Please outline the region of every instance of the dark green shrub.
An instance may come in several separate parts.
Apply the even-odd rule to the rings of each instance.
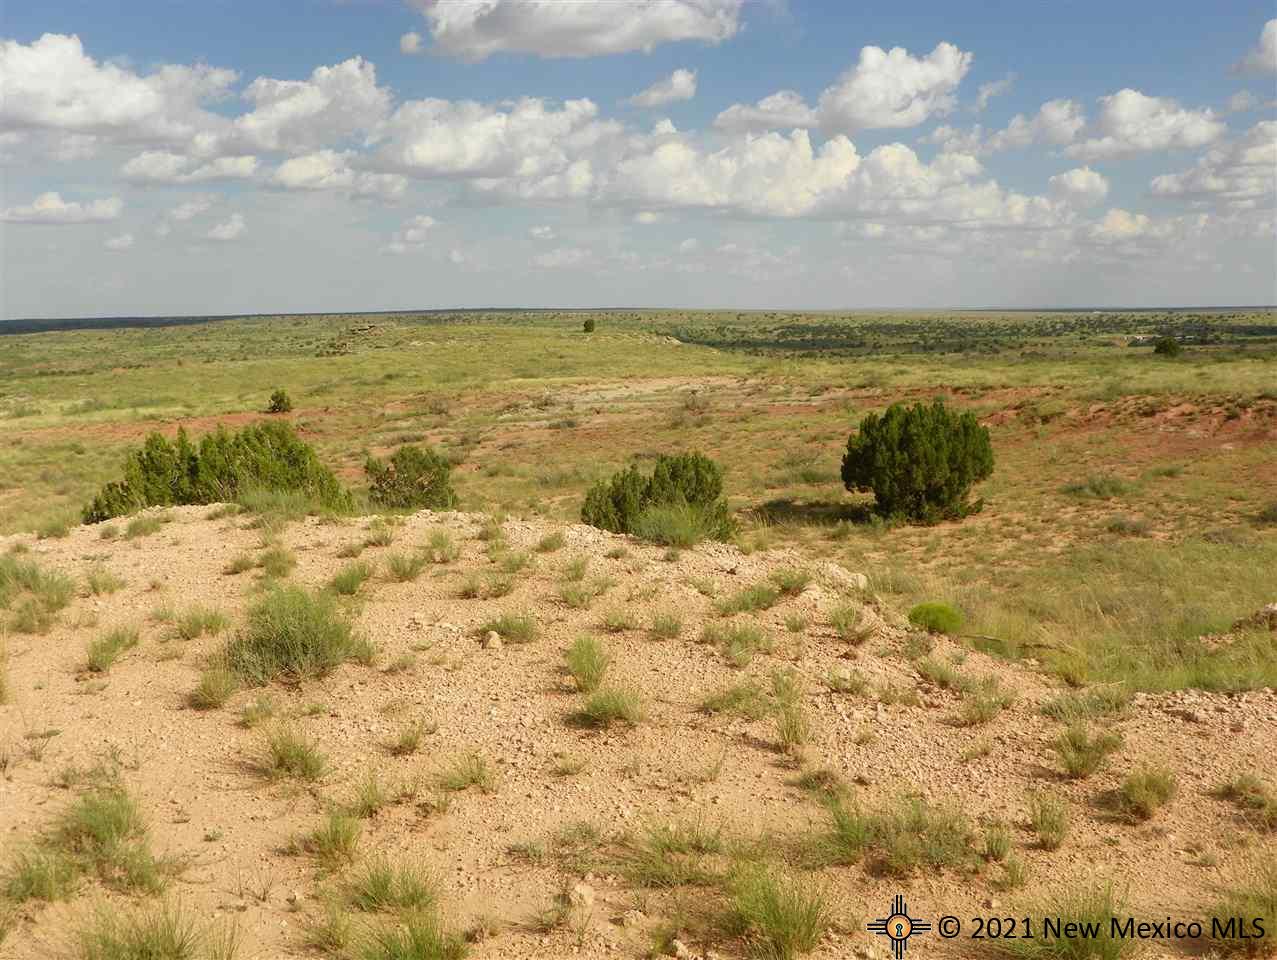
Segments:
[[[1159,356],[1176,357],[1182,354],[1182,346],[1174,337],[1161,337],[1154,342],[1153,353]]]
[[[588,334],[594,332],[596,328],[596,322],[594,318],[587,318],[583,323],[583,332]]]
[[[732,534],[732,524],[726,502],[722,498],[722,469],[713,461],[696,452],[672,456],[660,455],[651,476],[646,476],[633,465],[615,475],[609,480],[597,482],[588,492],[581,511],[582,522],[612,532],[640,535],[644,533],[682,543],[690,536],[724,540]],[[671,512],[670,507],[682,508]]]
[[[990,476],[993,468],[993,456],[988,430],[980,425],[972,413],[953,413],[939,399],[929,406],[920,403],[908,408],[895,403],[882,415],[870,414],[862,420],[857,434],[850,437],[840,473],[847,490],[873,491],[881,513],[926,523],[948,518],[958,518],[980,510],[981,503],[969,504],[966,498],[973,484]]]
[[[456,505],[457,499],[449,480],[451,463],[428,447],[404,446],[398,449],[387,462],[371,456],[365,462],[365,471],[370,480],[370,500],[379,506],[395,508],[416,508],[449,509]]]
[[[201,438],[198,447],[191,443],[184,430],[179,430],[175,443],[157,432],[149,435],[141,448],[127,455],[123,479],[107,483],[83,512],[84,523],[94,523],[130,513],[147,506],[230,502],[252,490],[286,490],[303,492],[317,508],[341,512],[351,510],[351,495],[341,487],[333,473],[321,463],[315,451],[285,422],[262,422],[233,433],[220,429]]]
[[[271,395],[269,404],[267,410],[268,414],[292,412],[293,406],[290,396],[282,389],[276,389]]]
[[[908,614],[908,618],[911,623],[931,633],[955,634],[963,627],[964,619],[960,611],[942,602],[924,602],[913,607]]]

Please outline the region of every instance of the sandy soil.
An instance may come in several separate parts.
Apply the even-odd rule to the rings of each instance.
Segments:
[[[366,584],[354,608],[357,624],[381,649],[377,667],[344,666],[323,682],[272,689],[275,700],[329,754],[333,772],[313,789],[268,783],[253,767],[264,733],[237,724],[239,710],[261,691],[240,692],[224,709],[199,713],[183,703],[205,659],[226,636],[181,641],[149,615],[160,603],[217,605],[237,627],[255,595],[255,573],[222,574],[232,556],[258,548],[259,534],[241,517],[211,521],[203,507],[171,510],[173,521],[146,539],[101,541],[96,528],[76,528],[64,540],[0,537],[0,551],[22,541],[41,564],[78,578],[98,563],[127,581],[122,590],[95,598],[84,589],[47,636],[8,636],[11,703],[0,708],[0,744],[15,756],[0,781],[0,869],[56,817],[74,794],[55,785],[58,770],[115,756],[150,820],[155,850],[190,858],[169,892],[202,917],[237,917],[247,957],[301,956],[304,921],[318,912],[318,895],[338,884],[306,857],[282,852],[290,837],[317,827],[329,802],[345,800],[370,768],[389,784],[431,777],[464,754],[479,753],[499,772],[494,792],[462,791],[442,815],[412,801],[391,806],[363,825],[361,856],[377,851],[426,861],[438,882],[444,916],[461,929],[487,917],[496,932],[474,945],[472,957],[639,957],[669,901],[634,889],[610,866],[576,877],[551,863],[533,865],[509,853],[512,843],[548,840],[563,825],[591,821],[608,837],[653,822],[699,819],[739,836],[770,830],[792,838],[826,823],[822,806],[793,784],[797,765],[776,748],[773,722],[711,716],[698,709],[703,696],[747,675],[764,681],[779,666],[799,670],[814,731],[805,764],[834,769],[868,808],[908,791],[962,809],[974,822],[1007,821],[1030,878],[1026,889],[1007,894],[993,889],[995,871],[920,873],[906,880],[871,877],[861,865],[821,873],[843,921],[812,957],[880,956],[883,943],[852,924],[882,916],[898,891],[921,917],[1023,914],[1025,905],[1079,882],[1110,879],[1129,892],[1130,912],[1141,918],[1200,917],[1246,859],[1274,846],[1209,791],[1238,770],[1270,771],[1277,744],[1277,693],[1144,695],[1117,721],[1125,746],[1106,770],[1084,781],[1063,780],[1049,744],[1062,728],[1036,708],[1060,691],[1029,664],[1006,664],[940,639],[935,655],[965,654],[964,674],[998,676],[1020,699],[989,725],[967,728],[951,723],[957,697],[921,681],[902,649],[909,634],[898,614],[852,584],[853,575],[826,563],[804,593],[755,615],[777,645],[741,670],[699,639],[703,624],[720,618],[690,580],[713,582],[723,596],[801,561],[782,551],[745,556],[730,546],[706,545],[666,561],[665,551],[585,527],[508,520],[503,527],[513,550],[528,550],[546,533],[563,528],[568,543],[517,575],[514,592],[498,599],[459,599],[462,578],[491,568],[475,515],[418,513],[396,528],[394,546],[365,550],[366,561],[423,543],[434,529],[448,529],[464,551],[458,562],[429,567],[416,582],[396,583],[380,574]],[[594,732],[566,722],[582,701],[562,671],[563,651],[582,632],[603,636],[614,658],[609,677],[642,691],[648,718],[636,727]],[[87,883],[69,904],[26,904],[0,958],[64,956],[79,918],[109,894]],[[366,535],[363,520],[330,525],[312,520],[291,525],[281,537],[297,554],[296,581],[318,587],[343,565],[337,550]],[[1134,765],[1159,763],[1176,770],[1179,794],[1154,820],[1138,826],[1115,815],[1107,799]],[[1054,789],[1071,802],[1074,829],[1060,851],[1039,850],[1025,818],[1030,790]],[[556,596],[563,566],[578,555],[590,557],[590,576],[608,575],[616,584],[588,610],[570,610]],[[116,625],[140,625],[143,639],[100,679],[84,672],[86,643]],[[849,668],[877,684],[919,685],[920,706],[884,705],[872,696],[832,693],[822,678]],[[541,633],[532,643],[485,649],[477,625],[509,609],[533,613]],[[582,882],[593,904],[573,923],[545,932],[529,921],[562,890]],[[851,597],[865,606],[875,633],[857,648],[838,638],[828,626],[827,610]],[[909,943],[909,957],[984,955],[984,945],[927,935]],[[438,724],[417,756],[393,757],[384,743],[415,719]],[[681,638],[656,641],[645,632],[654,611],[673,609],[684,618]],[[600,616],[622,608],[641,628],[605,635]],[[38,759],[26,753],[28,733],[58,730]],[[1145,955],[1185,956],[1192,944],[1149,944]],[[784,618],[801,611],[811,623],[802,635],[787,632]],[[710,944],[710,956],[744,956],[745,944]],[[413,668],[389,673],[385,666],[413,651]],[[565,758],[584,762],[576,775],[555,775]],[[962,756],[983,740],[989,754],[965,761]],[[687,955],[706,956],[706,945],[692,942]]]

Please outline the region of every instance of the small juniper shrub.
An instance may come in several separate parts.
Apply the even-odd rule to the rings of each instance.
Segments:
[[[840,476],[848,490],[873,491],[880,514],[925,523],[962,517],[981,509],[981,502],[970,503],[967,498],[973,485],[992,474],[994,460],[988,429],[980,425],[972,412],[956,413],[948,410],[939,398],[929,406],[920,403],[910,407],[895,403],[881,415],[871,413],[861,421],[858,432],[849,438]]]
[[[728,539],[733,528],[726,503],[722,498],[722,470],[715,462],[696,452],[674,456],[659,456],[650,476],[644,476],[634,465],[588,490],[581,512],[581,522],[613,532],[639,534],[640,527],[646,536],[674,546],[687,546],[701,538]]]
[[[266,412],[273,414],[287,413],[292,411],[293,407],[292,401],[286,391],[281,388],[273,391],[270,397]]]
[[[341,488],[333,473],[321,464],[314,450],[299,438],[286,421],[269,421],[248,426],[235,433],[220,430],[202,437],[196,446],[181,429],[175,442],[158,433],[151,433],[141,447],[127,456],[122,480],[109,482],[83,511],[83,521],[90,524],[129,514],[148,506],[219,503],[236,500],[248,490],[282,490],[303,492],[318,509],[348,513],[353,504],[349,493]]]
[[[370,482],[369,499],[380,507],[408,509],[426,508],[440,510],[452,509],[458,501],[450,482],[451,465],[448,459],[436,453],[433,449],[408,445],[398,448],[387,462],[371,456],[365,461],[365,470]]]

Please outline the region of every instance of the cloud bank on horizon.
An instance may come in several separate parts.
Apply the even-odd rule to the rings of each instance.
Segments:
[[[1033,102],[1033,62],[1016,63],[980,80],[980,51],[941,36],[929,49],[871,43],[847,46],[838,61],[807,55],[805,13],[799,5],[746,5],[743,0],[412,0],[368,41],[400,80],[388,83],[370,51],[281,76],[249,75],[229,57],[221,63],[154,61],[129,49],[100,49],[92,27],[0,40],[0,229],[5,315],[384,309],[468,305],[583,305],[797,307],[1274,303],[1277,178],[1277,19],[1257,24],[1218,66],[1219,97],[1191,101],[1144,85],[1130,65],[1075,63],[1079,88],[1093,89],[1093,74],[1113,75],[1109,86],[1089,95],[1059,88]],[[547,75],[560,61],[571,95],[546,96],[503,78]],[[404,87],[426,65],[445,96]],[[759,50],[772,58],[766,72],[746,69]]]

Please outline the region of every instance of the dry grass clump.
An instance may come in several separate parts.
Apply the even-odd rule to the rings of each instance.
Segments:
[[[1039,845],[1046,850],[1056,850],[1062,845],[1068,834],[1070,826],[1069,808],[1067,802],[1060,797],[1047,793],[1040,792],[1029,795],[1029,822],[1038,838]]]
[[[280,724],[267,733],[264,753],[261,763],[262,770],[271,779],[282,779],[287,778],[312,781],[322,778],[329,770],[329,765],[326,757],[314,742],[292,727]]]
[[[89,644],[86,659],[86,666],[89,671],[95,673],[106,673],[123,652],[136,646],[139,641],[139,633],[136,627],[119,627],[94,640]]]
[[[368,642],[356,636],[349,618],[339,610],[332,596],[323,592],[311,593],[300,587],[290,585],[275,588],[249,609],[245,626],[227,646],[224,655],[226,668],[247,684],[262,685],[278,678],[298,680],[324,677],[348,659],[371,661],[373,650]]]
[[[620,723],[632,726],[642,721],[644,716],[641,698],[637,692],[629,688],[620,687],[598,689],[590,695],[576,716],[576,720],[583,725],[604,728]]]
[[[1122,743],[1121,735],[1114,732],[1103,732],[1092,735],[1084,723],[1079,722],[1072,725],[1056,739],[1053,746],[1067,775],[1071,778],[1080,779],[1090,776],[1102,768],[1108,756],[1118,750]]]
[[[974,832],[968,820],[959,812],[934,806],[917,798],[903,798],[869,814],[839,796],[829,800],[830,828],[813,841],[813,850],[819,863],[850,864],[864,860],[872,873],[900,877],[907,876],[921,868],[959,867],[971,862],[975,855]]]
[[[1138,820],[1148,820],[1176,794],[1177,782],[1174,772],[1168,769],[1157,767],[1147,767],[1130,774],[1125,778],[1119,791],[1119,800],[1121,808],[1129,815]]]
[[[592,692],[598,688],[609,664],[610,658],[601,642],[594,638],[586,636],[576,638],[573,644],[565,653],[566,667],[579,691],[587,693]]]

